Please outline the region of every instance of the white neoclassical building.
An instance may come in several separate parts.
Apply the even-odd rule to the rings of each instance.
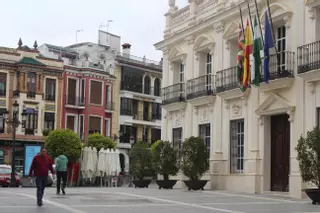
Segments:
[[[307,186],[301,181],[295,149],[298,138],[320,122],[320,41],[320,0],[270,0],[270,8],[273,24],[274,33],[278,54],[271,53],[270,62],[270,80],[268,84],[262,82],[259,87],[252,86],[247,92],[243,93],[239,89],[236,72],[237,56],[237,41],[240,19],[239,6],[242,10],[244,23],[249,16],[247,4],[245,0],[190,0],[186,7],[178,9],[174,0],[169,0],[170,8],[166,15],[166,27],[163,40],[155,44],[156,49],[163,51],[163,87],[162,139],[171,141],[174,147],[181,149],[184,139],[193,136],[200,136],[204,138],[210,153],[210,171],[202,178],[211,180],[208,186],[212,189],[223,189],[255,193],[262,193],[272,191],[288,192],[293,197],[303,197],[302,190]],[[259,17],[263,28],[265,11],[267,11],[267,0],[257,0]],[[250,0],[250,9],[253,17],[257,12],[254,0]],[[177,177],[183,179],[183,174]]]

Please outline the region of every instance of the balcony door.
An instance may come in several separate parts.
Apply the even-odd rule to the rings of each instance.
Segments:
[[[207,53],[206,62],[206,84],[205,86],[207,91],[211,91],[212,89],[212,55],[209,53]]]
[[[68,78],[68,89],[67,100],[67,104],[74,105],[76,105],[76,101],[77,89],[77,81],[76,79]]]
[[[35,131],[38,127],[38,113],[35,109],[29,108],[28,108],[24,111],[26,114],[26,118],[24,127],[25,129],[25,134],[28,135],[34,135]]]
[[[277,37],[276,41],[278,54],[277,58],[278,72],[282,71],[286,69],[286,52],[285,54],[286,48],[286,27],[284,26],[282,26],[277,28]]]

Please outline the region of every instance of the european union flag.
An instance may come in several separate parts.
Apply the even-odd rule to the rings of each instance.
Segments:
[[[273,47],[274,47],[274,40],[273,42],[271,27],[269,21],[268,14],[269,13],[265,12],[265,26],[264,49],[264,82],[268,83],[269,79],[269,49]]]

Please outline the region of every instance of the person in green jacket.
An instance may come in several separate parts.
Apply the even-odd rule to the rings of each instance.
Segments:
[[[57,176],[57,194],[60,194],[60,187],[63,194],[65,195],[65,190],[67,178],[67,168],[68,160],[66,156],[65,155],[61,155],[57,157],[55,161],[55,169]],[[61,178],[62,180],[62,188],[61,185]]]

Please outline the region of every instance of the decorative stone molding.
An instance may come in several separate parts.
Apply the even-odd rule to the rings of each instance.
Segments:
[[[228,100],[224,100],[225,108],[225,109],[229,110],[227,109],[230,109],[230,102]]]
[[[308,10],[309,16],[310,19],[313,20],[315,19],[315,16],[316,10],[313,8]]]
[[[294,109],[289,109],[287,112],[287,113],[289,116],[288,122],[289,121],[291,124],[294,120]]]
[[[190,45],[194,44],[195,40],[193,37],[188,37],[185,39],[188,45]]]
[[[207,110],[209,110],[205,107],[202,107],[201,109],[200,118],[200,122],[203,122],[208,121],[209,118]]]
[[[223,32],[224,30],[224,24],[222,22],[218,22],[216,23],[215,23],[213,27],[216,32],[219,33]]]
[[[195,60],[197,60],[198,61],[200,57],[200,52],[195,52]]]
[[[183,118],[185,117],[185,111],[181,109],[182,110],[179,110],[180,117]]]
[[[264,117],[262,116],[258,116],[257,119],[258,119],[258,123],[260,126],[264,125]]]
[[[241,106],[234,104],[232,107],[232,115],[235,117],[241,116],[242,112],[241,114]]]
[[[169,70],[172,71],[173,71],[174,67],[174,64],[171,60],[169,63]]]
[[[309,82],[307,83],[309,94],[314,94],[315,92],[315,84],[316,86],[315,82]]]
[[[208,104],[207,107],[209,112],[212,113],[213,113],[214,109],[212,104]]]
[[[213,43],[209,45],[209,53],[212,55],[214,55],[214,51],[215,43]]]
[[[283,19],[285,22],[285,26],[286,28],[290,28],[291,24],[291,15],[286,15],[286,17],[285,15]]]
[[[230,50],[230,42],[231,41],[227,40],[225,42],[225,48],[226,50]]]
[[[195,106],[197,107],[194,107],[194,111],[197,116],[199,113],[199,107]]]
[[[168,112],[165,117],[167,120],[171,120],[172,118],[172,114]]]
[[[244,97],[241,97],[241,99],[246,107],[248,104],[248,98],[246,96],[242,96]]]
[[[164,48],[163,50],[163,54],[166,55],[168,55],[170,51],[170,49],[168,48]]]
[[[181,57],[181,64],[185,65],[186,63],[186,56],[182,56],[184,57]]]

